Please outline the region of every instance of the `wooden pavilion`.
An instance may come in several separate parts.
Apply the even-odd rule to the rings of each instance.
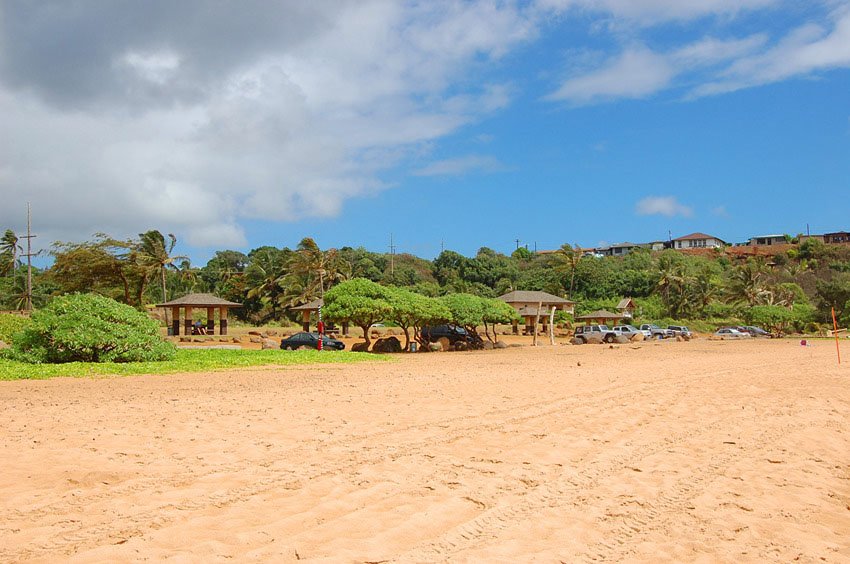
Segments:
[[[191,335],[193,331],[193,315],[194,309],[206,308],[207,318],[206,330],[208,334],[215,334],[215,312],[219,312],[219,335],[227,335],[227,329],[228,309],[235,307],[242,307],[242,304],[228,301],[208,293],[194,293],[157,305],[158,308],[171,309],[172,317],[171,334],[176,336],[180,334],[180,324],[181,310],[183,310],[184,324],[184,335]]]
[[[634,313],[636,309],[636,306],[633,300],[629,296],[620,301],[617,307],[618,311],[622,314],[624,318],[628,318],[630,319],[634,317]]]
[[[616,323],[620,321],[624,318],[623,314],[614,313],[604,310],[599,310],[580,316],[576,317],[576,321],[586,321],[586,324],[607,324],[612,321]]]
[[[512,306],[525,321],[525,333],[530,334],[534,332],[535,320],[539,317],[543,320],[544,332],[549,321],[558,309],[570,313],[574,312],[575,302],[541,291],[514,291],[503,295],[498,298]],[[518,335],[518,322],[513,322],[513,333]]]

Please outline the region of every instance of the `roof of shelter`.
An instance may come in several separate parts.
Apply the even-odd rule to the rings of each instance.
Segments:
[[[576,317],[577,320],[583,320],[587,319],[591,320],[598,319],[622,319],[623,315],[618,313],[614,313],[604,310],[599,310],[580,316]]]
[[[180,306],[203,307],[219,307],[223,306],[232,307],[241,307],[242,304],[225,300],[209,293],[194,293],[159,304],[155,307],[171,307]]]
[[[323,299],[318,298],[304,304],[290,308],[291,310],[300,311],[310,311],[317,310],[324,305]]]
[[[512,291],[497,298],[508,303],[530,303],[541,302],[545,305],[551,305],[572,304],[576,302],[541,291]]]

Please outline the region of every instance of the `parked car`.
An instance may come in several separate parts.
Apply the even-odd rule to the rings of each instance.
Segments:
[[[309,348],[318,349],[319,334],[315,332],[299,332],[281,341],[280,349],[285,350],[294,350],[304,346]],[[323,349],[344,350],[345,344],[341,341],[323,335],[322,342]]]
[[[632,325],[619,325],[613,327],[612,330],[616,335],[621,335],[631,339],[634,335],[641,334],[645,336],[647,335]]]
[[[670,325],[666,328],[672,332],[674,337],[680,336],[686,338],[690,338],[692,335],[687,326],[680,326]]]
[[[451,345],[461,341],[468,343],[474,343],[481,339],[476,336],[472,336],[465,328],[450,324],[447,325],[427,326],[420,328],[420,334],[421,338],[430,342],[435,342],[444,337],[448,339]]]
[[[575,339],[584,343],[588,343],[588,338],[592,335],[598,336],[603,342],[609,343],[613,342],[616,336],[616,333],[605,325],[586,325],[576,327],[574,334]]]
[[[755,326],[745,326],[738,329],[744,332],[749,333],[753,337],[766,337],[770,338],[774,336],[767,331],[759,327]]]
[[[751,337],[749,333],[743,332],[735,328],[731,327],[719,328],[715,333],[715,336],[719,337],[722,339],[742,339]]]
[[[669,329],[664,329],[654,324],[642,324],[639,328],[643,331],[649,331],[649,338],[658,339],[670,338],[674,336],[673,331]]]

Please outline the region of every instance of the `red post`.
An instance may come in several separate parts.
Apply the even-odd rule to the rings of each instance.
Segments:
[[[317,316],[318,314],[318,319],[317,328],[319,335],[317,350],[322,352],[323,348],[324,324],[321,318],[321,308],[319,306]]]
[[[836,349],[838,357],[838,364],[841,365],[840,349],[839,342],[838,329],[836,317],[834,307],[832,309],[832,315],[834,327],[834,333],[836,345]]]

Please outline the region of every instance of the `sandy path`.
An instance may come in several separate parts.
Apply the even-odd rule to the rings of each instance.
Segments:
[[[804,348],[790,341],[649,343],[640,346],[530,347],[487,352],[407,355],[395,363],[188,375],[1,383],[0,561],[240,560],[357,562],[502,561],[850,561],[850,365],[835,365],[834,350],[826,341]]]

